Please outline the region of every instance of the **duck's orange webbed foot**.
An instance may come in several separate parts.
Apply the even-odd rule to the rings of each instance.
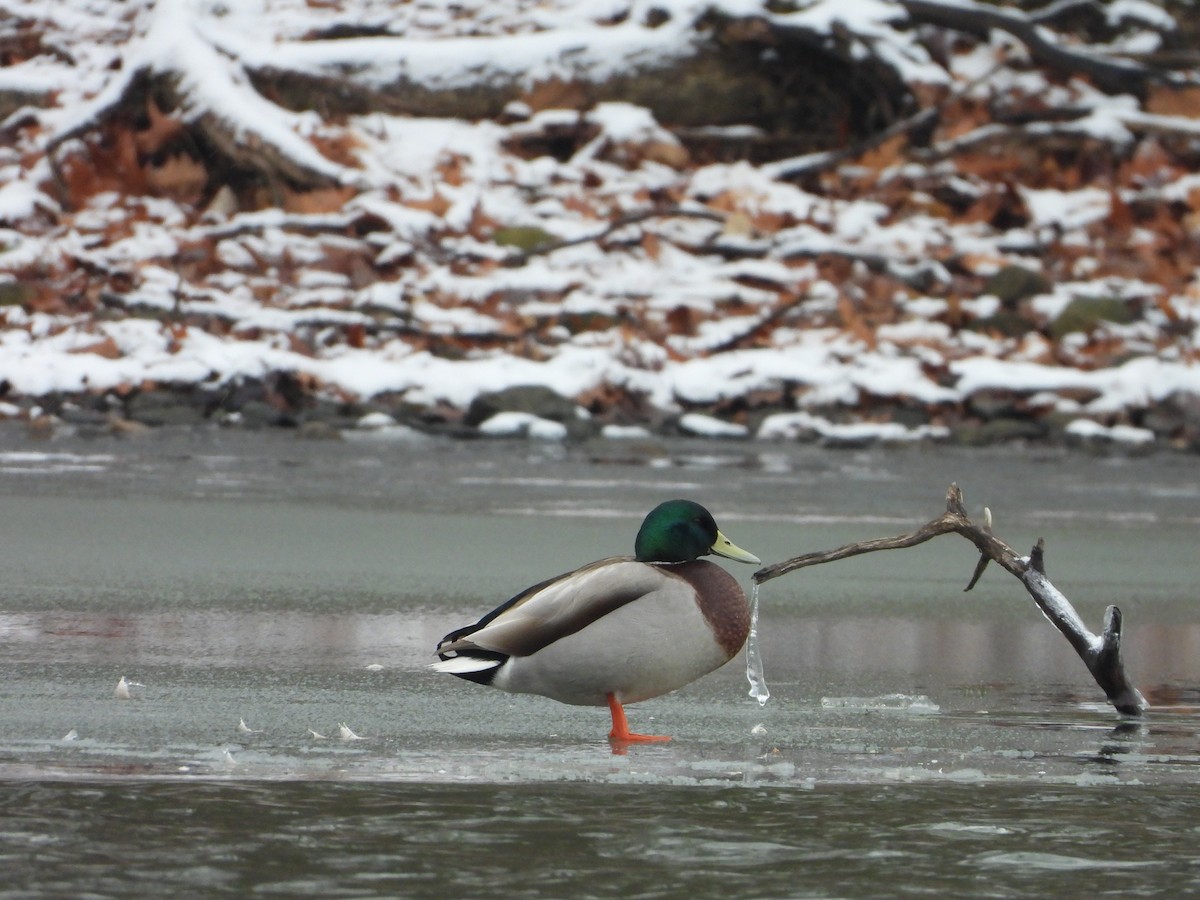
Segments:
[[[630,731],[623,707],[614,694],[610,693],[605,695],[612,718],[612,730],[609,735],[609,741],[615,744],[641,742],[662,742],[671,740],[670,736],[660,735],[649,735],[634,733]]]

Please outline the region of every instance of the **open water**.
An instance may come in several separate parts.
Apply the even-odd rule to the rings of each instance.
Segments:
[[[14,429],[0,434],[0,898],[215,896],[427,897],[583,897],[1176,896],[1200,890],[1200,614],[1196,586],[1200,462],[1181,455],[1096,457],[1059,450],[826,450],[800,446],[703,442],[612,442],[579,447],[380,438],[317,443],[281,433],[161,432],[135,439],[33,441]],[[761,587],[759,632],[769,703],[749,698],[743,658],[677,693],[629,708],[633,728],[674,735],[673,742],[612,750],[606,712],[495,692],[427,671],[436,640],[534,581],[629,548],[642,514],[659,500],[682,495],[704,501],[731,538],[769,562],[844,542],[899,533],[939,514],[949,482],[959,482],[974,514],[992,508],[996,532],[1019,549],[1045,537],[1049,575],[1095,629],[1110,602],[1125,611],[1127,666],[1155,708],[1142,720],[1123,719],[1109,708],[1084,667],[1011,577],[997,568],[967,595],[974,550],[958,537],[792,573]],[[747,586],[753,567],[728,564]]]

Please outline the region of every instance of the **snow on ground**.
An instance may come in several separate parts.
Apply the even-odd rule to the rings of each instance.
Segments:
[[[1110,169],[1087,173],[1052,156],[1002,160],[960,149],[1006,130],[982,118],[945,121],[934,143],[950,155],[855,162],[799,185],[781,178],[788,164],[695,161],[648,110],[622,103],[601,104],[583,113],[551,109],[502,121],[445,120],[372,113],[328,123],[312,112],[288,112],[253,91],[236,60],[350,74],[364,82],[402,75],[431,84],[455,83],[493,68],[537,80],[527,61],[570,58],[575,71],[598,72],[643,54],[687,54],[696,17],[713,4],[679,0],[584,2],[505,0],[448,5],[252,0],[230,4],[172,0],[53,5],[27,0],[0,0],[11,21],[42,34],[39,51],[0,70],[0,90],[52,91],[44,105],[13,110],[2,127],[16,139],[0,146],[0,374],[7,415],[28,418],[60,408],[63,394],[120,415],[129,396],[162,387],[217,393],[284,374],[306,392],[383,416],[417,408],[429,420],[455,421],[481,394],[533,384],[549,388],[594,413],[601,434],[629,437],[669,420],[691,435],[837,441],[940,439],[962,424],[991,416],[1060,413],[1069,435],[1128,442],[1177,435],[1183,418],[1142,427],[1157,404],[1197,407],[1200,294],[1195,234],[1200,185],[1189,171],[1200,120],[1145,111],[1133,97],[1105,95],[1079,81],[997,61],[1018,55],[1006,40],[973,43],[937,62],[893,2],[819,0],[782,15],[753,0],[724,0],[721,9],[856,33],[913,82],[939,89],[969,84],[969,98],[1034,103],[1040,95],[1080,109],[1070,128],[1109,148]],[[192,93],[240,121],[239,140],[275,146],[346,187],[346,192],[258,210],[206,195],[207,209],[150,186],[133,192],[113,172],[97,171],[77,208],[64,201],[61,181],[72,159],[122,163],[119,154],[97,156],[82,125],[110,103],[133,68],[188,64],[206,76]],[[528,411],[510,411],[480,423],[482,433],[562,440],[568,428]],[[591,137],[563,158],[514,151],[528,136],[573,123],[587,126]],[[371,56],[351,58],[357,42],[301,39],[347,22],[380,30]],[[1037,284],[1003,298],[993,280],[1016,266]],[[514,35],[527,42],[527,58],[513,54]],[[333,159],[321,150],[335,142],[347,148]]]

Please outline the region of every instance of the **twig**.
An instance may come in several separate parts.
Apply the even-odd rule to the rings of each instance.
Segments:
[[[977,525],[967,517],[961,490],[953,483],[947,493],[945,513],[912,532],[894,537],[851,543],[833,550],[802,555],[758,570],[752,578],[758,584],[798,569],[872,552],[916,546],[942,534],[956,532],[974,544],[982,555],[966,591],[975,585],[989,561],[994,561],[1019,579],[1044,615],[1066,638],[1115,708],[1125,715],[1140,716],[1148,704],[1126,675],[1121,654],[1122,614],[1117,606],[1108,606],[1102,632],[1098,636],[1089,630],[1067,598],[1049,581],[1044,568],[1044,544],[1040,539],[1029,557],[1022,557],[991,532],[991,512],[986,513],[984,525]]]
[[[505,259],[504,265],[514,267],[522,265],[529,259],[536,256],[546,255],[568,247],[594,242],[599,243],[614,233],[625,227],[655,218],[695,218],[724,223],[725,216],[712,210],[702,209],[689,209],[681,207],[672,207],[663,209],[648,209],[626,213],[617,217],[601,230],[595,233],[573,238],[547,242],[526,250],[515,253]]]
[[[786,317],[801,307],[803,303],[810,299],[810,295],[807,292],[794,296],[786,302],[779,303],[770,312],[748,328],[713,346],[706,348],[708,353],[714,355],[730,351],[738,348],[744,343],[773,328]]]
[[[1167,71],[1130,60],[1105,56],[1085,49],[1072,50],[1052,42],[1042,35],[1037,19],[1015,10],[999,9],[966,0],[957,0],[952,4],[930,0],[899,0],[912,20],[955,30],[986,32],[993,28],[1007,32],[1025,44],[1034,59],[1047,66],[1072,73],[1081,72],[1091,77],[1104,89],[1119,93],[1142,88],[1149,80],[1167,83],[1179,80]],[[987,71],[956,88],[936,105],[921,109],[851,147],[813,153],[764,165],[760,169],[772,177],[782,180],[792,180],[828,171],[849,160],[858,158],[895,137],[932,127],[951,104],[972,91],[1004,67],[998,63]]]
[[[927,126],[932,127],[939,117],[943,104],[922,109],[910,116],[896,122],[879,132],[851,146],[835,150],[816,152],[760,166],[760,170],[769,177],[787,181],[810,176],[833,169],[842,163],[862,156],[897,136],[906,135]]]
[[[935,105],[920,110],[852,146],[834,150],[818,152],[761,166],[760,170],[769,176],[782,180],[790,180],[814,175],[831,169],[850,159],[856,159],[897,136],[906,136],[923,128],[932,129],[952,103],[967,95],[1002,69],[1003,64],[998,62],[984,72],[957,87]]]
[[[990,123],[959,136],[916,151],[913,156],[923,161],[931,162],[996,144],[1025,145],[1035,142],[1060,141],[1078,145],[1095,138],[1088,129],[1080,125],[1079,121],[1088,111],[1072,111],[1069,117],[1061,109],[1053,114],[1056,118],[1029,120],[1017,125]],[[1156,115],[1137,111],[1117,111],[1109,115],[1109,119],[1137,135],[1158,135],[1194,138],[1200,135],[1200,122],[1181,116]]]
[[[1102,90],[1112,93],[1141,92],[1149,82],[1169,82],[1177,80],[1171,73],[1133,61],[1105,55],[1088,48],[1072,49],[1046,36],[1038,22],[1019,10],[998,8],[969,0],[956,0],[952,4],[935,0],[898,0],[914,22],[957,30],[984,33],[992,29],[1006,32],[1025,44],[1031,57],[1039,63],[1068,74],[1081,73],[1091,78]]]

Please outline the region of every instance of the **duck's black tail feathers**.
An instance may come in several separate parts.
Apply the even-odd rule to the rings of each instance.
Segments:
[[[463,639],[480,627],[478,623],[449,633],[439,642],[437,650],[439,661],[430,666],[436,671],[454,675],[478,684],[491,685],[497,671],[509,658],[508,654],[476,647]]]

